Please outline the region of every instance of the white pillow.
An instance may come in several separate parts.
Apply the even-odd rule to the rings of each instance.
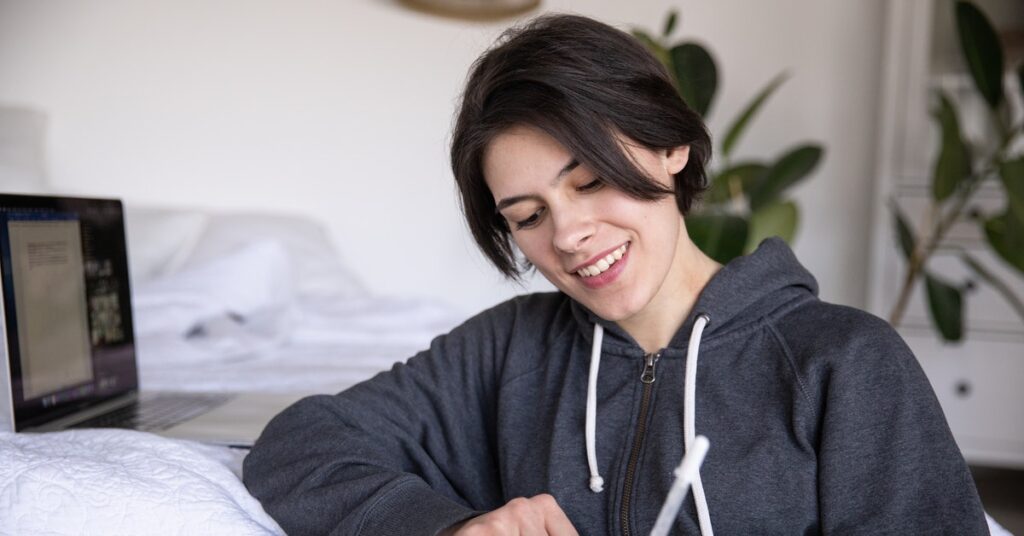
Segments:
[[[363,296],[367,294],[364,286],[351,271],[346,268],[339,253],[332,243],[325,229],[318,223],[306,217],[280,214],[260,213],[210,213],[203,232],[182,264],[181,269],[205,263],[229,251],[257,241],[270,241],[279,243],[286,253],[292,269],[291,285],[299,296]]]
[[[126,203],[124,211],[131,279],[134,284],[142,283],[178,270],[189,255],[206,227],[209,216],[204,212],[197,210],[181,210],[139,207]]]
[[[129,261],[133,282],[144,282],[205,264],[217,258],[256,242],[276,242],[282,247],[292,268],[289,285],[301,295],[344,297],[367,295],[365,287],[345,265],[324,228],[313,220],[300,216],[253,212],[240,213],[140,207],[126,204],[125,212]]]
[[[150,434],[125,430],[95,429],[38,434],[0,433],[0,486],[0,534],[104,535],[114,534],[181,535],[279,535],[284,533],[248,492],[229,464],[234,463],[214,448],[192,442],[166,439]]]
[[[247,243],[238,248],[193,265],[187,265],[175,273],[134,285],[134,330],[137,336],[164,333],[186,334],[203,323],[218,318],[236,318],[239,322],[263,312],[277,313],[286,311],[293,297],[291,267],[285,249],[277,241],[261,240]]]

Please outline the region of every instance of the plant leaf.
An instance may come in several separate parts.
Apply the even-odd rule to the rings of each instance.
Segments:
[[[1024,302],[1015,294],[1011,288],[966,251],[961,251],[961,260],[966,264],[981,278],[1003,295],[1003,296],[1014,309],[1024,322]]]
[[[961,290],[930,273],[926,273],[925,278],[927,293],[927,299],[932,320],[945,341],[958,341],[962,339],[963,332],[962,305],[962,295]]]
[[[962,52],[970,70],[976,86],[991,108],[995,111],[999,105],[1003,95],[1002,77],[1003,71],[1003,51],[994,28],[983,12],[970,2],[957,1],[955,7],[955,15]]]
[[[733,148],[749,122],[766,100],[775,90],[778,86],[788,78],[788,74],[784,72],[778,75],[764,87],[758,95],[752,100],[729,128],[723,140],[721,147],[722,155],[727,159]]]
[[[718,214],[690,214],[685,220],[688,233],[695,244],[706,254],[718,262],[724,264],[737,257],[742,255],[749,231],[749,225],[746,220],[738,216]]]
[[[695,43],[683,43],[672,47],[669,53],[679,91],[684,101],[702,117],[706,117],[712,103],[717,87],[717,67],[709,52],[703,47]]]
[[[1001,215],[988,219],[984,224],[984,230],[989,243],[1001,257],[1018,270],[1024,273],[1024,223],[1016,217],[1012,209],[1009,209]]]
[[[1009,204],[1019,221],[1024,221],[1024,157],[1020,157],[1015,160],[1000,162],[999,173],[1009,199]]]
[[[744,162],[723,170],[713,177],[706,199],[712,203],[721,203],[730,200],[733,194],[733,188],[738,188],[741,194],[745,195],[759,179],[762,174],[769,168],[765,165],[757,162]]]
[[[663,37],[668,37],[674,30],[677,22],[678,14],[677,10],[674,9],[669,12],[663,30]]]
[[[909,262],[916,247],[916,239],[910,226],[907,222],[897,202],[894,199],[890,205],[893,212],[897,235],[900,248],[904,255],[905,259]]]
[[[657,41],[653,38],[645,31],[641,29],[635,28],[631,30],[631,34],[643,44],[650,49],[651,49],[657,46],[660,46]]]
[[[644,31],[639,29],[633,29],[631,32],[633,36],[639,40],[665,67],[671,71],[671,61],[669,53],[663,45]]]
[[[965,145],[961,136],[956,110],[944,93],[939,92],[939,108],[935,114],[942,130],[940,153],[934,168],[932,188],[934,200],[943,201],[952,194],[958,186],[970,173],[970,159]]]
[[[755,211],[779,198],[780,194],[786,189],[798,182],[812,172],[822,157],[823,149],[817,144],[808,144],[796,148],[783,155],[765,172],[754,186],[749,190],[750,204],[751,211]]]
[[[763,240],[776,235],[790,244],[794,238],[799,219],[798,207],[792,200],[768,205],[751,214],[750,223],[750,230],[745,249],[747,253],[754,251]]]

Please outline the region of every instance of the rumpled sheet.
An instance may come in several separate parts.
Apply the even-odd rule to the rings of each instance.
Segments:
[[[288,254],[288,249],[272,241],[258,240],[213,259],[151,281],[138,283],[134,290],[135,335],[141,385],[146,390],[304,392],[336,393],[426,348],[433,337],[446,332],[466,318],[464,314],[436,300],[407,297],[388,297],[363,293],[345,294],[311,294],[286,284],[299,261]]]
[[[171,333],[142,335],[137,341],[141,386],[147,390],[302,392],[335,393],[376,374],[428,347],[432,338],[448,331],[462,320],[461,316],[425,300],[367,297],[342,301],[305,299],[285,309],[244,317],[214,319],[198,323],[188,336]]]
[[[279,535],[284,533],[248,492],[240,480],[240,465],[244,452],[187,441],[167,439],[151,434],[125,430],[78,430],[41,434],[0,434],[0,535]]]

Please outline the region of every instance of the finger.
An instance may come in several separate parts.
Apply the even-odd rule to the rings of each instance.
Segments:
[[[536,504],[543,510],[544,524],[544,528],[549,536],[578,536],[578,533],[567,516],[558,504],[554,497],[548,494],[543,494],[533,498]]]

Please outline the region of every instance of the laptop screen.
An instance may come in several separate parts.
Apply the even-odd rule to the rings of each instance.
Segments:
[[[3,325],[16,431],[58,418],[137,389],[138,380],[133,339],[129,279],[122,206],[119,200],[31,196],[0,195],[0,261],[2,265]]]

